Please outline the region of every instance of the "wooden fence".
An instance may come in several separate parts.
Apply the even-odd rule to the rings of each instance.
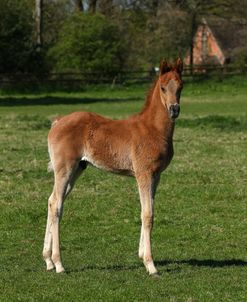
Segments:
[[[113,85],[118,84],[127,84],[151,82],[158,72],[158,69],[154,69],[147,71],[123,71],[115,73],[53,73],[37,75],[24,73],[14,74],[0,74],[0,87],[9,86],[19,86],[23,85],[28,86],[43,85],[75,87],[91,84],[109,84]],[[186,66],[183,72],[183,77],[187,80],[194,80],[200,78],[207,78],[213,76],[218,76],[223,77],[231,75],[243,74],[247,73],[247,65],[240,68],[228,65],[229,66],[210,66],[193,66],[193,68]]]

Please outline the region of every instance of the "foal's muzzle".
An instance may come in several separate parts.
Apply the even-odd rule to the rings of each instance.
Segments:
[[[169,113],[171,118],[174,119],[178,117],[180,112],[180,106],[177,102],[176,104],[170,105],[169,109]]]

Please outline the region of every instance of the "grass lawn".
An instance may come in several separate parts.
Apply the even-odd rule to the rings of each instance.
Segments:
[[[216,82],[210,81],[185,85],[181,101],[181,112],[175,131],[174,141],[175,155],[171,164],[163,174],[156,196],[155,207],[155,220],[153,234],[153,254],[156,265],[161,275],[159,279],[149,277],[137,256],[140,227],[140,208],[135,179],[113,175],[89,167],[78,181],[72,193],[66,201],[61,228],[62,255],[67,274],[60,275],[53,272],[47,272],[41,255],[46,222],[47,200],[52,189],[53,175],[47,172],[48,156],[46,142],[51,117],[79,110],[93,111],[114,118],[124,118],[141,108],[147,86],[104,88],[87,89],[83,92],[66,93],[62,92],[24,94],[0,92],[0,248],[0,301],[147,301],[192,302],[247,301],[247,107],[247,77]]]

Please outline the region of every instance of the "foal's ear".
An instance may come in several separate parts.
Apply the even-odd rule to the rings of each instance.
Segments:
[[[170,66],[167,61],[168,60],[164,59],[162,61],[161,59],[160,68],[160,75],[161,75],[171,70]]]
[[[183,70],[183,63],[180,57],[178,57],[175,64],[175,67],[178,73],[181,74]]]

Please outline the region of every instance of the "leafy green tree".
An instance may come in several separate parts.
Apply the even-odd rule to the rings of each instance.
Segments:
[[[146,45],[148,61],[153,65],[159,63],[160,58],[164,57],[168,58],[172,58],[184,55],[189,45],[190,31],[188,16],[186,12],[180,9],[173,3],[171,4],[166,2],[159,5],[156,15],[151,15],[148,21],[148,25],[146,28]]]
[[[77,11],[81,12],[81,11],[78,6],[80,1],[76,1],[60,0],[53,1],[49,0],[44,0],[43,13],[43,46],[45,50],[46,50],[52,46],[53,46],[57,39],[62,26],[63,26],[64,22],[71,13],[71,11],[79,10]],[[81,8],[83,9],[83,5]]]
[[[29,71],[33,66],[34,55],[33,34],[34,25],[33,20],[33,15],[31,1],[25,0],[21,1],[17,0],[1,0],[0,3],[0,73],[23,71]]]
[[[117,71],[122,68],[124,61],[124,53],[119,34],[118,28],[111,23],[103,16],[99,14],[88,14],[76,13],[66,20],[66,21],[60,32],[57,42],[49,51],[49,59],[52,63],[55,71],[64,71],[97,72],[109,73]]]
[[[75,3],[76,9],[80,12],[84,11],[84,6],[82,0],[75,0]]]

